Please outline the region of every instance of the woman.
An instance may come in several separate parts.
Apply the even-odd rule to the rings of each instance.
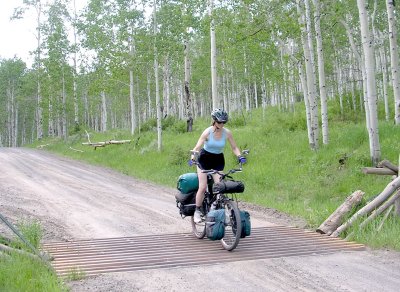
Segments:
[[[202,221],[202,205],[204,198],[207,185],[207,174],[201,172],[204,170],[209,170],[211,169],[220,171],[224,170],[225,162],[223,151],[227,140],[229,141],[233,153],[237,156],[240,163],[245,163],[246,159],[241,154],[240,150],[237,146],[233,138],[231,131],[223,127],[228,121],[228,116],[227,112],[221,109],[214,109],[211,114],[213,120],[212,125],[204,130],[199,139],[193,151],[199,152],[197,172],[199,181],[199,187],[196,196],[196,209],[194,215],[194,222],[198,223]],[[213,177],[215,182],[219,181],[219,175],[214,173]],[[192,155],[192,161],[194,158]]]

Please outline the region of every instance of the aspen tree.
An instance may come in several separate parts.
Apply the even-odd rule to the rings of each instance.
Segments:
[[[381,155],[378,127],[377,106],[375,71],[374,46],[368,24],[368,18],[365,0],[357,0],[357,6],[358,4],[360,22],[362,43],[367,81],[367,91],[368,111],[366,110],[368,114],[370,123],[368,129],[370,145],[370,153],[372,162],[375,166],[380,161]]]
[[[394,0],[386,0],[387,14],[388,17],[389,33],[390,54],[391,58],[391,74],[393,90],[394,94],[395,106],[395,117],[394,117],[396,125],[400,125],[400,90],[399,63],[397,39],[397,34],[395,18],[394,7]]]

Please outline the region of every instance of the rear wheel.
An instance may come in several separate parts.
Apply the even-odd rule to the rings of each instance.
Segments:
[[[239,242],[242,228],[242,225],[240,217],[240,212],[235,201],[228,200],[224,202],[225,216],[225,234],[221,241],[223,248],[229,251],[234,250],[237,246]]]
[[[192,231],[196,238],[201,239],[205,237],[206,233],[205,220],[199,223],[195,223],[194,221],[194,217],[193,216],[191,217]]]

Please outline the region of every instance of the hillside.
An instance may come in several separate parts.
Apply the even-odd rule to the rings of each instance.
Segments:
[[[364,199],[368,200],[379,194],[390,181],[390,176],[363,175],[361,168],[371,165],[369,153],[368,135],[364,125],[362,115],[350,112],[340,115],[333,106],[329,125],[330,141],[329,145],[321,145],[318,151],[311,151],[308,145],[305,120],[302,108],[299,104],[295,113],[281,112],[276,108],[269,108],[264,114],[261,110],[248,113],[234,113],[226,127],[232,131],[240,149],[251,149],[244,172],[236,177],[245,182],[246,189],[242,199],[248,202],[275,209],[295,217],[304,218],[308,223],[309,228],[316,228],[353,192],[360,189],[366,193]],[[141,132],[132,136],[126,131],[110,131],[102,134],[90,132],[90,141],[131,140],[128,144],[114,145],[98,148],[82,145],[88,138],[85,132],[72,134],[67,142],[56,140],[42,141],[42,145],[46,144],[46,149],[77,159],[112,168],[128,175],[175,188],[177,176],[186,172],[195,172],[187,164],[189,150],[193,148],[201,132],[210,123],[208,119],[195,120],[193,133],[185,133],[185,122],[169,118],[163,121],[163,151],[157,151],[157,134],[154,130],[155,121],[142,125]],[[399,232],[400,228],[398,218],[390,218],[379,233],[375,233],[374,222],[363,231],[357,232],[355,240],[379,247],[400,248],[398,241],[391,236]],[[380,121],[379,129],[382,157],[396,163],[399,155],[397,138],[400,134],[400,130],[391,123]],[[226,151],[227,169],[235,164],[235,158],[228,149]]]

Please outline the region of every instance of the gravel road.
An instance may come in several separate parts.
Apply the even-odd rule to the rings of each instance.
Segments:
[[[174,194],[175,190],[132,178],[109,169],[94,166],[54,155],[44,151],[20,148],[0,148],[0,213],[15,224],[22,221],[38,220],[44,229],[44,242],[157,234],[190,232],[190,224],[188,219],[181,219],[175,205]],[[400,253],[387,250],[369,250],[364,251],[335,253],[326,255],[300,256],[178,268],[105,274],[67,283],[72,291],[244,291],[400,291]],[[251,212],[252,228],[279,224],[304,227],[304,222],[269,209],[248,205],[245,208]],[[5,224],[0,223],[0,232],[4,234],[10,233]]]

